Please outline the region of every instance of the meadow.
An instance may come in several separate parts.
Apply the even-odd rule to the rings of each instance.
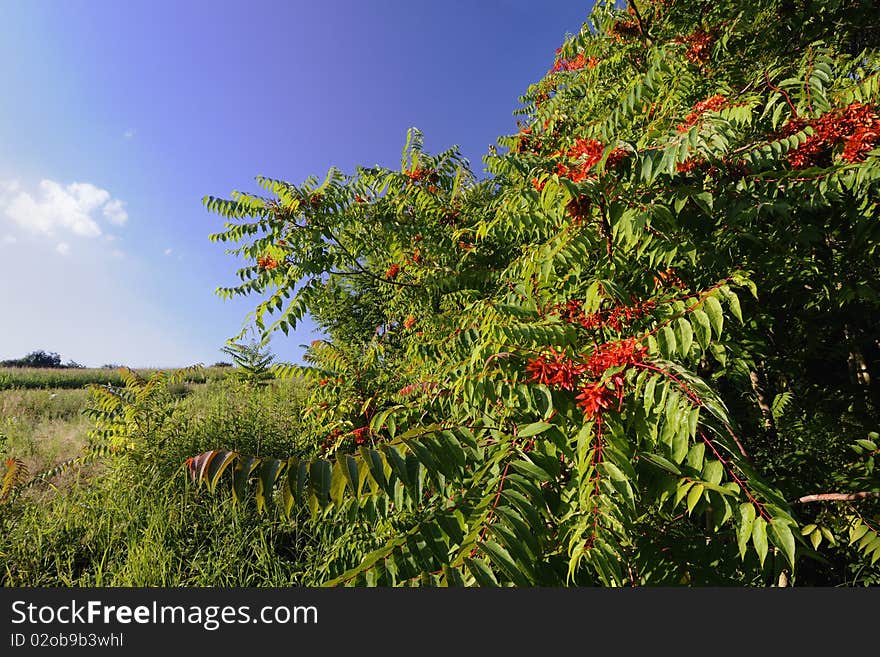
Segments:
[[[0,390],[23,389],[80,389],[89,384],[120,386],[124,384],[119,368],[37,368],[1,367],[0,372]],[[204,383],[209,380],[223,379],[228,372],[225,367],[209,367],[196,370],[189,374],[185,380],[189,383]],[[138,374],[149,377],[157,369],[137,369]]]
[[[284,585],[300,583],[302,575],[298,559],[278,559],[279,554],[299,554],[295,529],[273,517],[244,513],[197,491],[183,465],[187,456],[218,444],[263,454],[286,454],[296,450],[304,392],[296,380],[276,381],[256,387],[236,380],[233,368],[214,368],[176,384],[162,386],[162,399],[151,408],[163,407],[162,422],[147,441],[122,457],[108,456],[68,467],[43,479],[36,477],[14,497],[0,504],[0,586],[165,586]],[[22,387],[0,391],[0,456],[20,458],[31,477],[88,452],[95,424],[86,412],[97,403],[88,388],[44,388]],[[62,372],[59,380],[68,385],[78,375],[87,380],[96,372]],[[16,372],[27,387],[32,385],[44,372]]]

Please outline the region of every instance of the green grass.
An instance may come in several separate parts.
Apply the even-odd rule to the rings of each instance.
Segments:
[[[301,427],[305,391],[297,381],[278,381],[262,387],[249,387],[233,380],[210,380],[176,387],[170,397],[173,411],[158,431],[142,437],[132,453],[106,459],[96,466],[71,468],[62,475],[28,488],[13,501],[0,502],[0,586],[287,586],[305,584],[314,550],[312,537],[302,533],[302,523],[283,519],[275,512],[259,515],[249,505],[231,505],[229,492],[211,496],[193,486],[183,465],[186,458],[205,450],[223,447],[268,455],[287,456],[304,450]],[[9,390],[0,392],[0,421],[7,432],[0,452],[25,459],[32,473],[80,453],[91,423],[81,412],[89,403],[87,390]]]
[[[0,390],[21,389],[68,389],[81,388],[90,384],[122,386],[123,380],[119,370],[106,368],[0,368]],[[204,383],[210,380],[219,380],[227,377],[233,369],[222,367],[199,368],[186,376],[186,381],[192,383]],[[137,369],[137,373],[147,377],[157,369]]]

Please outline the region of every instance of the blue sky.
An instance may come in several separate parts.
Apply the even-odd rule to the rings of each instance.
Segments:
[[[510,0],[258,2],[47,0],[6,0],[0,38],[0,276],[0,359],[17,357],[41,348],[87,365],[177,366],[221,360],[224,340],[237,333],[256,300],[223,301],[214,295],[215,287],[234,283],[238,263],[207,235],[222,228],[222,220],[202,208],[203,195],[228,196],[232,190],[255,191],[254,176],[265,175],[297,183],[334,165],[350,173],[356,164],[398,166],[407,127],[421,128],[429,152],[459,144],[477,171],[483,170],[482,156],[499,135],[514,132],[517,97],[545,73],[566,33],[578,32],[591,2],[530,2]],[[273,339],[272,350],[283,360],[300,361],[302,346],[317,336],[307,322],[298,331]]]

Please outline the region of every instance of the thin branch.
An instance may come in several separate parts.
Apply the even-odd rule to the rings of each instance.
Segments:
[[[635,0],[628,0],[628,6],[632,9],[638,23],[640,31],[647,45],[651,46],[653,42],[648,35],[646,27],[640,12],[634,1]]]
[[[797,499],[794,503],[806,503],[830,501],[850,501],[874,498],[880,498],[880,492],[863,491],[852,493],[825,493],[805,495]]]

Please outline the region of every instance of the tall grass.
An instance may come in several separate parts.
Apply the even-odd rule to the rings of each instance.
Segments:
[[[202,385],[189,385],[173,400],[174,411],[158,431],[142,438],[133,452],[105,460],[98,469],[68,471],[66,486],[56,488],[57,480],[31,487],[12,503],[0,504],[0,586],[292,586],[306,583],[316,551],[315,542],[295,519],[282,519],[274,510],[259,516],[249,505],[230,505],[229,494],[206,496],[193,485],[183,465],[186,456],[219,446],[287,457],[309,448],[301,436],[301,416],[305,392],[296,381],[275,382],[259,388],[232,381],[212,381]],[[31,416],[39,411],[80,421],[79,406],[85,404],[84,391],[72,391],[54,407],[49,403],[65,395],[46,391],[18,391],[0,394],[4,411]]]
[[[124,382],[118,369],[102,368],[0,368],[0,390],[19,389],[66,389],[81,388],[89,384],[122,386]],[[222,367],[209,367],[196,370],[187,375],[186,381],[190,383],[199,383],[226,378],[233,369]],[[156,369],[137,369],[139,374],[148,378]]]

